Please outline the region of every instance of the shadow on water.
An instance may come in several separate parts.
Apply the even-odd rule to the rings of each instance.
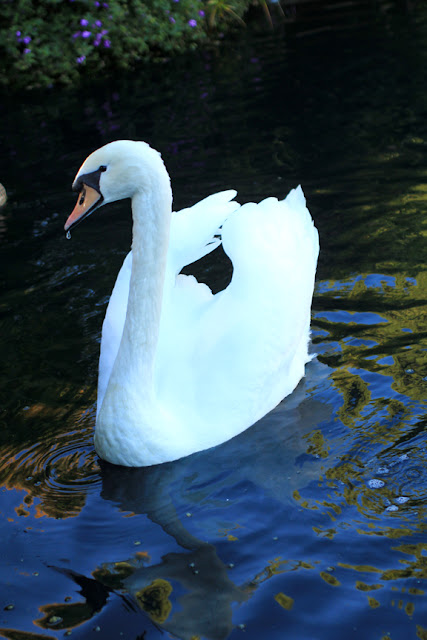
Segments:
[[[76,637],[147,639],[165,637],[221,639],[257,638],[310,640],[426,638],[426,424],[425,231],[426,195],[427,23],[423,13],[397,24],[391,17],[363,27],[310,34],[316,25],[296,26],[285,41],[282,33],[252,36],[240,44],[229,44],[219,55],[205,54],[106,83],[99,83],[81,93],[58,91],[1,107],[2,182],[8,189],[8,204],[0,212],[0,314],[2,342],[0,459],[0,635],[11,640]],[[75,200],[67,191],[77,168],[90,150],[118,136],[146,139],[162,152],[171,175],[177,210],[218,189],[237,187],[241,201],[285,193],[301,181],[320,234],[322,247],[313,307],[312,348],[316,355],[296,391],[256,426],[224,445],[170,464],[146,469],[118,469],[99,461],[93,449],[99,331],[112,283],[131,241],[128,203],[114,205],[65,241],[61,227]],[[219,253],[195,267],[199,276],[217,289],[225,285],[231,267]]]

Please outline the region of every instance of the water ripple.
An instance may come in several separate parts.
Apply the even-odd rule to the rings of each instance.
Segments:
[[[93,434],[91,426],[84,426],[74,431],[41,441],[24,450],[17,447],[3,448],[0,466],[0,483],[7,488],[26,492],[21,503],[15,510],[18,515],[26,516],[33,512],[36,517],[44,516],[62,518],[78,515],[85,503],[87,494],[99,489],[100,479],[96,453],[93,448]]]

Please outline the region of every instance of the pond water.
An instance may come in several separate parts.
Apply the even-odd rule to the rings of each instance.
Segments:
[[[81,638],[251,640],[314,640],[427,638],[427,499],[426,368],[427,54],[427,17],[422,14],[394,16],[356,4],[332,21],[304,21],[273,33],[254,33],[213,53],[198,54],[113,80],[99,79],[80,88],[5,98],[1,107],[2,181],[9,194],[8,204],[0,211],[2,339],[0,461],[0,635],[11,640],[72,637]],[[296,391],[256,425],[226,444],[172,463],[144,469],[122,469],[100,462],[93,449],[98,351],[102,321],[111,288],[130,243],[131,225],[127,201],[112,206],[77,228],[70,243],[63,234],[64,222],[75,203],[69,185],[87,153],[115,138],[144,139],[161,151],[172,178],[176,208],[187,206],[213,191],[235,187],[241,202],[283,195],[301,182],[320,234],[321,246],[312,316],[312,351],[316,353]],[[230,276],[228,260],[218,252],[194,268],[200,278],[220,290]]]

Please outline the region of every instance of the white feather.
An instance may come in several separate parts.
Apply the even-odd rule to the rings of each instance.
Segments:
[[[163,166],[156,159],[151,166],[152,151],[146,144],[120,142],[92,154],[98,164],[106,164],[106,155],[113,164],[129,165],[129,173],[137,161],[153,173],[148,184],[156,184],[156,196],[144,184],[133,199],[134,232],[133,253],[128,254],[117,278],[104,321],[99,373],[98,412],[95,442],[98,453],[110,462],[131,466],[149,465],[168,461],[221,443],[243,431],[272,409],[293,390],[304,373],[304,366],[308,359],[310,312],[319,245],[317,232],[308,211],[301,186],[294,190],[282,201],[273,198],[240,206],[232,200],[237,193],[229,191],[213,194],[192,207],[173,214],[167,211],[169,180]],[[232,280],[225,290],[215,295],[192,276],[177,275],[182,268],[215,248],[220,241],[233,264]],[[114,191],[107,172],[101,178],[101,190]],[[165,236],[170,219],[170,237]],[[132,291],[136,301],[128,303]],[[142,181],[135,172],[134,181]],[[127,171],[122,165],[120,175]],[[139,234],[139,224],[145,233]]]

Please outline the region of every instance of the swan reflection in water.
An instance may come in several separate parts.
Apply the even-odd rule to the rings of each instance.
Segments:
[[[136,511],[144,505],[148,516],[174,538],[183,551],[165,553],[158,564],[135,567],[134,560],[106,565],[98,573],[105,583],[120,575],[122,587],[150,617],[152,621],[180,638],[191,638],[196,635],[215,640],[227,638],[233,628],[232,615],[232,604],[245,602],[252,592],[248,585],[236,586],[230,577],[231,567],[225,565],[218,555],[214,545],[204,542],[190,533],[181,522],[165,485],[161,468],[143,470],[112,467],[107,462],[103,466],[104,496],[114,500],[119,499],[121,509]],[[135,483],[139,484],[141,490],[138,496],[134,491]],[[177,604],[173,592],[178,592],[180,596]]]
[[[136,516],[145,514],[150,521],[161,528],[157,536],[161,541],[159,556],[151,565],[148,553],[142,552],[99,566],[92,572],[93,580],[64,571],[81,587],[91,580],[98,593],[98,612],[112,592],[125,599],[127,607],[143,614],[145,627],[154,625],[184,640],[199,637],[215,640],[227,639],[234,627],[233,618],[234,607],[248,600],[261,582],[272,575],[263,558],[250,558],[255,570],[245,567],[241,558],[235,568],[223,549],[207,541],[215,538],[225,521],[250,519],[242,528],[257,527],[257,546],[272,544],[274,521],[287,521],[292,493],[320,474],[317,463],[302,466],[297,474],[294,460],[308,451],[305,436],[322,420],[330,419],[331,408],[306,396],[303,382],[294,394],[272,412],[268,418],[236,438],[212,450],[170,463],[140,469],[115,466],[101,461],[102,498],[115,504],[121,511]],[[146,522],[132,534],[153,541],[153,535]],[[254,524],[250,511],[257,503],[267,512]],[[312,372],[325,368],[314,361],[309,367]],[[102,605],[99,600],[99,590],[102,585],[105,591]],[[51,616],[54,611],[51,606],[43,610]],[[171,537],[164,545],[164,533]]]

